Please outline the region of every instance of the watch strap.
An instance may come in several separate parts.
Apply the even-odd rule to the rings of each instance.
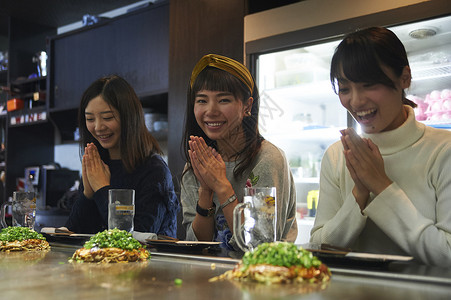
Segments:
[[[213,202],[213,206],[207,209],[205,209],[199,206],[199,205],[197,202],[196,208],[196,212],[200,215],[205,217],[209,217],[214,216],[216,210],[216,206]]]

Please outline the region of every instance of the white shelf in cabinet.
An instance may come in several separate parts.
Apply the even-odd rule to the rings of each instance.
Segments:
[[[451,61],[446,63],[436,64],[430,63],[419,66],[411,65],[412,73],[412,81],[411,86],[409,89],[409,93],[417,96],[424,97],[429,93],[430,93],[434,90],[441,90],[447,88],[451,88]]]
[[[451,77],[451,62],[446,62],[448,63],[433,64],[433,63],[423,66],[415,68],[415,65],[412,66],[412,80],[416,81],[417,80],[422,80],[439,79],[437,78],[443,79]]]
[[[330,82],[322,82],[264,90],[261,95],[260,100],[260,105],[259,128],[263,135],[272,134],[293,135],[299,135],[300,132],[310,140],[309,135],[318,133],[322,135],[319,131],[338,130],[332,128],[340,126],[346,127],[347,121],[347,113],[345,108],[341,105],[338,97],[332,90]]]
[[[319,82],[307,83],[301,84],[268,89],[263,89],[261,97],[268,96],[272,99],[281,99],[285,101],[293,100],[302,102],[308,104],[312,104],[316,105],[334,103],[339,103],[339,98],[333,91],[330,81],[317,81]]]

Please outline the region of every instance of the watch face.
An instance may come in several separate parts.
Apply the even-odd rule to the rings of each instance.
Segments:
[[[197,213],[201,215],[201,216],[208,217],[214,216],[215,212],[215,208],[216,208],[214,204],[213,203],[213,207],[206,209],[201,208],[197,203],[196,208]]]
[[[215,208],[213,207],[208,209],[208,214],[207,214],[209,217],[214,216],[215,212]]]

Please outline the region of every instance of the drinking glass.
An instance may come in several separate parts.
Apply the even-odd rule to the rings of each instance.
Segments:
[[[133,232],[134,228],[135,202],[135,190],[131,189],[109,189],[109,202],[108,225],[108,229],[112,229],[116,228],[122,230]]]
[[[36,212],[36,196],[35,192],[16,191],[13,192],[12,211],[12,225],[14,226],[27,227],[33,229],[35,224]]]
[[[266,242],[275,242],[276,240],[277,209],[276,192],[276,187],[253,187],[244,189],[244,198],[243,203],[238,204],[234,210],[234,219],[233,223],[235,240],[240,248],[244,251],[251,251],[260,244]]]

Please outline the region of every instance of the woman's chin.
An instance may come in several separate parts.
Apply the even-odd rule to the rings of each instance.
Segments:
[[[380,132],[380,131],[376,126],[372,125],[364,125],[360,124],[362,132],[366,133],[367,134],[372,134]]]

